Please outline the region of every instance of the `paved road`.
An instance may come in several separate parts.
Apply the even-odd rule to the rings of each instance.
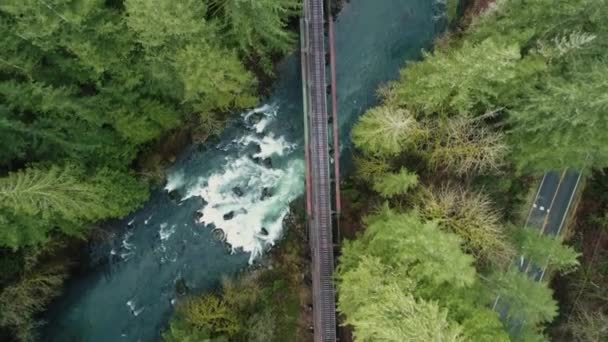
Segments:
[[[563,173],[558,189],[555,194],[546,219],[541,229],[542,234],[546,236],[556,238],[560,235],[570,211],[574,197],[581,179],[581,175],[578,171],[569,169]],[[527,271],[528,275],[537,281],[543,280],[547,265],[531,265]]]
[[[569,169],[562,172],[552,171],[548,172],[543,176],[527,218],[526,219],[523,229],[538,229],[540,234],[555,238],[559,236],[565,224],[567,218],[572,208],[572,203],[579,186],[581,178],[581,173],[573,169]],[[517,266],[520,272],[525,272],[528,276],[536,281],[541,281],[545,275],[547,265],[535,265],[527,259],[520,255],[517,261]],[[505,304],[500,302],[500,296],[494,301],[494,309],[498,311],[501,317],[505,318],[507,313],[507,308]],[[516,321],[511,324],[510,331],[515,331],[520,328],[520,324]]]

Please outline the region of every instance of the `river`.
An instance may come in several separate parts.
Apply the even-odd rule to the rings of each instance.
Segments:
[[[303,194],[303,123],[299,53],[295,52],[279,64],[272,94],[259,108],[234,117],[218,141],[188,148],[169,171],[166,188],[154,191],[148,203],[125,219],[107,224],[111,233],[107,241],[91,246],[86,252],[90,259],[82,273],[68,282],[64,293],[52,306],[46,315],[48,322],[42,332],[44,341],[69,342],[159,341],[161,332],[166,325],[176,297],[175,284],[181,278],[192,291],[199,292],[214,288],[222,277],[231,275],[258,259],[283,233],[282,221],[289,209],[289,203]],[[441,14],[444,6],[431,0],[351,0],[342,10],[335,24],[340,131],[343,154],[347,156],[350,129],[358,117],[378,100],[374,94],[379,85],[398,76],[398,68],[406,61],[419,58],[423,49],[428,48],[445,20]],[[224,235],[225,242],[217,241],[213,235]],[[223,234],[212,234],[213,228],[220,228]]]

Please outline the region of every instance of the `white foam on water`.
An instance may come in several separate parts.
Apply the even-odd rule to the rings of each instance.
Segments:
[[[144,222],[145,225],[147,225],[152,217],[154,215],[150,215]]]
[[[261,151],[253,155],[253,157],[262,159],[270,157],[274,155],[281,156],[285,154],[285,152],[291,151],[296,146],[286,141],[286,139],[281,135],[278,139],[271,133],[261,139],[253,135],[249,135],[244,137],[239,140],[239,143],[245,146],[251,144],[249,143],[254,143],[258,145]]]
[[[268,104],[265,104],[261,106],[253,109],[241,115],[245,121],[248,121],[252,115],[260,113],[267,113],[271,112],[276,111],[276,107],[272,105]]]
[[[121,242],[122,247],[125,249],[130,251],[131,250],[136,248],[135,245],[127,241],[133,236],[133,232],[131,231],[130,231],[125,234],[124,238]]]
[[[180,171],[181,172],[174,172],[170,173],[167,177],[167,181],[164,189],[169,192],[181,188],[185,183],[185,178],[184,173]]]
[[[161,223],[160,226],[159,235],[161,240],[164,241],[171,237],[175,232],[176,225],[174,224],[169,227],[168,223],[164,222],[166,223]]]
[[[298,197],[304,190],[303,182],[304,164],[302,160],[293,160],[289,162],[285,169],[270,169],[256,163],[248,157],[244,156],[233,160],[225,165],[224,169],[205,179],[201,178],[197,185],[188,190],[186,197],[197,196],[203,198],[207,204],[199,211],[202,215],[200,222],[208,225],[212,224],[217,228],[224,231],[227,243],[231,245],[233,251],[240,250],[251,253],[250,262],[262,253],[268,244],[272,244],[281,236],[283,219],[289,211],[289,203]],[[243,192],[242,196],[238,196],[232,189],[239,187]],[[273,194],[262,199],[265,191]],[[233,218],[227,217],[229,213],[233,213]]]
[[[271,121],[272,120],[266,117],[262,119],[259,122],[253,126],[257,134],[258,133],[262,133],[266,127],[270,124]]]
[[[126,302],[126,304],[129,308],[131,312],[134,316],[137,316],[142,313],[145,309],[145,307],[142,307],[139,309],[136,308],[136,304],[135,301],[131,300],[130,300]]]

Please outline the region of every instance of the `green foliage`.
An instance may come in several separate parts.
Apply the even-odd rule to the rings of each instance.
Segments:
[[[402,70],[400,80],[391,84],[385,92],[385,106],[410,109],[418,117],[435,117],[477,118],[482,126],[490,122],[499,126],[507,135],[511,159],[521,171],[543,171],[547,169],[605,167],[608,163],[608,152],[605,132],[608,128],[605,121],[607,84],[604,76],[608,71],[608,67],[603,57],[608,46],[608,26],[602,18],[608,15],[606,0],[576,0],[557,4],[551,0],[513,1],[500,1],[477,20],[459,41],[453,41],[449,48],[439,49],[426,55],[423,61],[412,63]],[[494,142],[478,137],[479,145],[447,144],[455,149],[431,148],[431,165],[443,160],[451,161],[447,165],[460,165],[458,151],[467,156],[490,156],[494,153],[505,154],[505,148],[483,150]],[[445,135],[459,121],[451,121],[444,130]],[[457,168],[459,174],[483,171]],[[477,149],[477,153],[468,149]]]
[[[530,259],[536,265],[540,267],[550,267],[562,272],[569,272],[574,270],[579,264],[578,258],[580,255],[571,247],[563,245],[559,239],[555,239],[544,235],[540,235],[538,231],[532,228],[525,229],[515,229],[515,244],[518,249],[518,254]]]
[[[436,291],[436,299],[440,304],[448,309],[449,317],[455,321],[460,322],[463,332],[463,338],[468,341],[482,341],[492,342],[499,341],[506,342],[510,341],[509,337],[502,322],[500,321],[498,313],[487,306],[488,291],[478,279],[471,287],[454,289],[447,285],[441,290]]]
[[[461,0],[446,0],[446,8],[447,6],[446,12],[449,22],[451,22],[457,18],[458,13],[458,9],[460,1]]]
[[[263,342],[272,341],[276,340],[276,333],[278,329],[277,324],[277,318],[271,310],[267,309],[260,312],[252,315],[247,322],[247,341],[254,342]]]
[[[45,241],[49,232],[55,227],[69,235],[82,235],[84,223],[110,217],[123,217],[148,197],[144,186],[129,176],[119,172],[106,169],[100,171],[91,178],[87,179],[84,171],[71,163],[63,167],[53,166],[47,169],[41,168],[29,168],[0,179],[0,227],[0,244],[14,248],[35,244]]]
[[[216,109],[226,109],[234,107],[240,108],[254,105],[257,99],[252,95],[252,77],[238,61],[235,55],[228,50],[215,49],[205,46],[190,44],[176,53],[175,60],[175,66],[176,70],[183,80],[185,95],[185,100],[194,102],[197,109],[204,111]],[[223,70],[218,74],[217,69]]]
[[[471,284],[474,279],[475,271],[472,265],[473,258],[461,252],[460,247],[461,240],[455,235],[442,232],[435,222],[423,222],[415,213],[396,213],[385,205],[377,214],[366,219],[367,227],[364,235],[353,243],[345,244],[343,251],[344,259],[341,266],[343,271],[347,271],[351,264],[357,261],[357,255],[366,255],[381,258],[383,263],[402,270],[412,279],[421,284],[427,284],[432,287],[447,283],[457,287]],[[443,266],[448,264],[452,265],[447,269]]]
[[[501,271],[514,255],[523,254],[539,267],[547,264],[559,270],[570,271],[578,264],[576,252],[556,241],[518,230],[514,242],[505,234],[500,214],[486,196],[465,188],[485,177],[486,182],[500,180],[502,184],[493,185],[495,200],[513,190],[513,173],[543,172],[549,169],[604,167],[608,164],[605,114],[608,109],[605,52],[608,47],[608,3],[604,0],[577,0],[562,2],[547,0],[500,0],[490,5],[489,10],[474,21],[470,29],[402,70],[400,79],[382,90],[384,104],[365,112],[353,130],[353,143],[363,154],[356,159],[357,176],[368,183],[385,198],[402,193],[396,171],[407,165],[425,181],[436,185],[396,199],[394,205],[401,207],[413,204],[421,218],[420,222],[460,236],[463,250],[473,255],[480,274],[473,274],[469,282],[435,282],[432,270],[446,261],[427,265],[423,246],[442,245],[429,236],[430,230],[421,227],[408,231],[398,224],[416,226],[404,216],[393,221],[387,208],[367,219],[367,230],[356,240],[345,244],[338,269],[339,307],[348,320],[356,316],[355,332],[374,340],[375,328],[391,325],[392,307],[378,299],[385,287],[400,290],[391,292],[392,301],[397,302],[399,292],[410,296],[422,306],[436,300],[441,309],[447,310],[447,319],[459,325],[464,339],[479,341],[546,341],[542,326],[557,315],[557,305],[547,284],[535,282],[516,270]],[[421,254],[416,264],[425,267],[410,274],[409,253]],[[497,310],[508,327],[509,337],[497,315],[486,307],[498,297]],[[445,178],[462,184],[462,188],[437,186]],[[408,245],[402,231],[417,241],[417,245]],[[464,268],[462,266],[443,267],[447,273]],[[505,196],[503,201],[510,206],[513,199]],[[443,246],[438,250],[451,251],[451,247]],[[589,325],[594,330],[596,316]],[[449,259],[456,258],[457,247]]]
[[[425,136],[427,132],[416,120],[409,111],[385,106],[380,106],[371,109],[361,117],[352,132],[352,139],[355,146],[368,154],[382,156],[393,156],[402,152],[406,147],[414,145],[419,141],[419,138]]]
[[[347,315],[346,323],[355,326],[354,337],[359,341],[416,341],[420,342],[433,341],[464,341],[461,334],[462,330],[457,324],[449,321],[446,310],[440,308],[437,303],[414,299],[412,295],[406,294],[397,285],[382,285],[377,288],[373,297],[368,299],[365,304],[361,306],[354,312]]]
[[[422,341],[463,340],[463,336],[481,335],[482,329],[472,322],[474,309],[483,307],[477,302],[468,299],[469,309],[464,310],[462,305],[452,305],[448,311],[442,305],[449,302],[442,296],[450,294],[451,301],[457,301],[461,289],[466,292],[475,282],[476,274],[472,264],[472,257],[463,253],[460,248],[461,240],[455,235],[441,231],[435,222],[424,222],[414,213],[399,214],[385,206],[375,214],[366,219],[367,228],[357,240],[344,242],[337,273],[338,285],[338,308],[346,317],[346,323],[354,325],[356,338],[363,340],[377,340],[398,341],[404,337]],[[494,316],[495,327],[501,325]],[[468,328],[460,327],[463,321]],[[498,332],[492,336],[502,336]]]
[[[179,319],[175,319],[170,322],[169,328],[162,335],[162,340],[165,342],[226,342],[229,340],[224,337],[220,337],[212,338],[208,332],[203,330],[199,330],[190,325],[184,321]]]
[[[167,45],[175,44],[175,40],[185,41],[194,36],[198,36],[205,31],[206,27],[205,22],[206,10],[204,2],[199,0],[181,0],[177,1],[157,0],[125,0],[125,7],[128,14],[126,19],[128,27],[137,33],[139,43],[147,47],[160,47]]]
[[[517,325],[521,322],[525,322],[524,324],[532,327],[544,322],[550,322],[557,314],[557,303],[552,297],[552,291],[543,282],[537,282],[532,279],[528,278],[526,274],[520,272],[516,269],[512,269],[503,273],[495,272],[488,279],[488,285],[504,305],[506,312],[506,318]]]
[[[388,173],[377,176],[374,180],[373,188],[382,196],[388,198],[395,197],[393,196],[406,194],[408,190],[414,187],[418,184],[418,176],[404,168],[402,168],[398,173]]]
[[[517,110],[512,110],[512,120],[518,127],[511,132],[510,141],[514,148],[520,168],[562,168],[567,167],[586,168],[593,165],[604,167],[608,165],[608,139],[605,133],[608,128],[604,115],[608,109],[608,81],[605,76],[608,71],[608,63],[596,62],[587,67],[582,67],[565,74],[560,69],[560,75],[548,76],[541,86],[531,92],[529,102]]]
[[[101,202],[101,197],[95,188],[82,183],[79,171],[72,166],[68,166],[63,168],[53,167],[47,170],[31,168],[12,174],[0,180],[0,198],[3,206],[17,213],[46,216],[46,218],[56,215],[70,221],[77,221],[81,219],[94,219],[108,215],[106,205]]]
[[[388,103],[394,105],[406,106],[428,115],[435,113],[442,114],[456,113],[467,116],[488,110],[493,110],[500,107],[498,100],[503,98],[513,92],[513,83],[520,81],[521,66],[517,63],[521,60],[520,48],[516,45],[506,44],[489,39],[477,44],[472,44],[465,41],[461,47],[426,55],[424,60],[420,62],[410,63],[407,68],[403,69],[400,82],[394,83],[391,87]],[[543,67],[536,64],[533,69]]]
[[[293,33],[286,30],[288,17],[299,14],[300,0],[261,0],[251,1],[229,0],[209,0],[211,7],[219,17],[223,29],[227,34],[232,45],[236,47],[239,52],[246,55],[253,55],[262,58],[262,64],[269,72],[270,64],[269,56],[276,52],[286,52],[291,49],[296,37]]]
[[[214,295],[209,294],[203,296],[188,298],[179,303],[177,309],[178,314],[186,323],[200,331],[207,331],[214,336],[231,336],[238,332],[240,328],[238,323],[238,319],[233,311],[228,307],[226,303]]]
[[[377,177],[386,174],[390,169],[387,159],[370,156],[355,156],[354,159],[356,174],[362,181],[372,181]]]

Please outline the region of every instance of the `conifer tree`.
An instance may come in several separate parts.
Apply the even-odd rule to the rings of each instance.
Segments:
[[[228,33],[233,45],[244,55],[252,55],[261,59],[266,71],[270,73],[270,56],[274,53],[280,52],[285,53],[291,49],[296,37],[293,33],[287,30],[287,20],[292,16],[299,14],[300,0],[263,0],[251,1],[229,0],[208,0],[213,13],[218,14],[223,28]]]
[[[378,192],[382,196],[388,198],[395,197],[393,196],[406,194],[409,190],[418,184],[418,176],[404,168],[403,168],[398,172],[391,172],[379,175],[375,178],[373,186],[374,190]]]
[[[14,248],[43,242],[51,230],[56,227],[68,235],[83,235],[84,223],[110,217],[120,217],[128,213],[146,198],[147,192],[143,186],[128,176],[115,171],[103,170],[87,181],[82,170],[72,164],[63,167],[53,166],[47,169],[39,168],[31,168],[11,174],[7,177],[0,178],[0,223],[2,227],[0,235],[0,244]]]

